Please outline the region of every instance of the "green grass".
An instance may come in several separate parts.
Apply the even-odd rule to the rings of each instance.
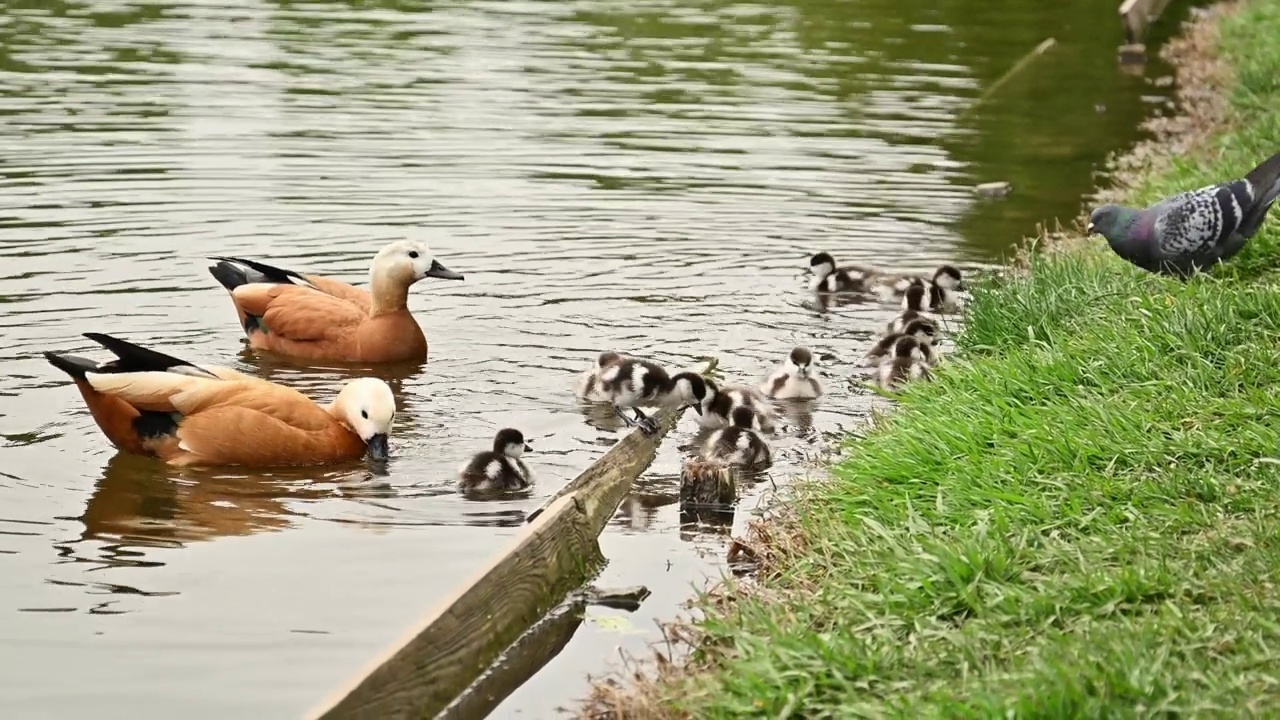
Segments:
[[[701,628],[709,635],[687,673],[649,690],[695,717],[1029,717],[1280,716],[1280,290],[1271,280],[1280,263],[1280,210],[1243,254],[1213,277],[1185,283],[1147,275],[1114,257],[1100,239],[1064,254],[1038,258],[1031,275],[990,282],[977,290],[958,353],[932,383],[909,386],[897,411],[861,438],[851,439],[831,481],[799,490],[800,539],[760,590],[743,592],[736,602],[711,608]],[[1231,100],[1239,116],[1203,156],[1182,159],[1135,191],[1134,203],[1242,174],[1280,148],[1280,0],[1256,0],[1223,24],[1223,47],[1239,78]]]

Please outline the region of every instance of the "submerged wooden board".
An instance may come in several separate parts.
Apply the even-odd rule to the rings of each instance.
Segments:
[[[518,639],[516,643],[504,653],[498,662],[437,716],[437,720],[469,720],[486,717],[506,698],[562,651],[583,623],[586,603],[579,599],[557,608]]]
[[[559,499],[570,494],[576,494],[582,498],[596,536],[600,534],[630,489],[633,482],[654,460],[660,443],[674,426],[682,414],[669,410],[663,410],[652,416],[659,428],[652,436],[635,429],[617,443],[603,456],[562,488],[543,507],[530,515],[530,522]]]
[[[1157,20],[1169,4],[1170,0],[1125,0],[1119,7],[1119,12],[1128,44],[1136,44],[1142,41],[1150,24]]]
[[[581,501],[571,494],[561,498],[529,526],[490,565],[476,574],[456,595],[439,604],[397,642],[344,687],[322,702],[322,709],[308,717],[339,718],[418,718],[435,716],[484,671],[513,642],[572,589],[583,582],[601,559]]]
[[[513,643],[571,591],[589,579],[603,561],[597,539],[638,476],[651,464],[662,441],[683,413],[665,409],[652,416],[659,427],[652,435],[634,429],[554,496],[492,562],[473,576],[455,595],[439,604],[392,646],[346,684],[323,701],[308,717],[327,720],[415,718],[434,717],[456,699]]]

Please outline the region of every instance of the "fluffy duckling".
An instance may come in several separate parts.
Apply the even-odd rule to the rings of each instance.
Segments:
[[[923,286],[927,289],[933,285],[944,291],[957,291],[963,289],[962,275],[959,269],[951,265],[944,264],[938,267],[929,279],[913,274],[877,274],[869,280],[877,293],[884,299],[897,299],[903,296],[910,287],[917,285]]]
[[[864,292],[868,289],[867,278],[874,272],[870,269],[854,266],[838,267],[830,253],[820,252],[813,255],[810,260],[809,270],[812,276],[809,287],[812,292],[824,293]]]
[[[914,337],[903,335],[895,341],[892,357],[885,359],[878,368],[877,381],[882,388],[888,390],[895,389],[908,380],[919,379],[930,380],[931,376],[927,365],[919,353],[920,342]]]
[[[331,404],[321,405],[295,390],[223,367],[196,365],[104,334],[88,333],[84,335],[113,353],[117,358],[102,364],[76,356],[45,352],[46,360],[72,377],[98,427],[115,447],[126,452],[158,458],[173,466],[235,466],[258,467],[319,465],[356,460],[367,453],[375,461],[388,458],[388,440],[395,414],[395,401],[389,386],[378,378],[361,378],[348,382]]]
[[[926,309],[943,312],[956,312],[959,307],[958,291],[964,289],[960,271],[952,265],[942,265],[935,272],[931,280],[912,275],[886,276],[876,279],[875,286],[877,294],[884,300],[892,300],[901,296],[903,310],[920,312]]]
[[[903,295],[902,305],[904,309],[902,313],[887,324],[885,334],[901,333],[908,322],[918,319],[931,319],[924,313],[925,303],[930,291],[922,281],[909,285]]]
[[[819,397],[825,393],[817,370],[814,365],[811,352],[806,347],[794,347],[780,368],[768,377],[759,387],[759,392],[768,398],[781,400],[796,399],[811,399]]]
[[[932,344],[936,335],[936,327],[931,320],[918,318],[910,321],[904,325],[901,332],[885,335],[867,352],[863,360],[863,366],[876,365],[893,351],[898,340],[902,337],[914,337],[918,342],[918,350],[925,364],[933,365],[935,358]]]
[[[448,269],[434,259],[426,243],[406,240],[388,244],[373,257],[368,291],[334,279],[300,273],[241,258],[217,257],[208,270],[229,292],[251,347],[287,356],[309,359],[348,362],[379,363],[426,360],[428,345],[423,331],[407,307],[409,287],[425,278],[462,280],[464,276]]]
[[[589,401],[608,401],[602,394],[599,379],[601,373],[605,368],[627,356],[625,354],[613,351],[604,351],[598,357],[596,365],[582,372],[575,388],[575,394],[579,399]]]
[[[731,424],[731,417],[734,410],[739,407],[746,407],[751,409],[756,427],[767,434],[776,430],[776,413],[763,394],[754,387],[738,384],[719,386],[707,379],[708,391],[702,402],[700,422],[701,427],[714,428],[725,427]]]
[[[717,460],[731,464],[753,469],[767,467],[771,462],[771,450],[762,436],[752,428],[755,416],[751,408],[746,406],[739,406],[733,410],[730,426],[717,430],[708,437],[704,445],[703,454],[707,460]]]
[[[492,450],[478,453],[459,469],[460,485],[464,490],[483,492],[502,490],[520,490],[528,487],[533,478],[531,472],[521,458],[523,452],[531,450],[522,433],[518,429],[506,428],[499,431],[494,438]]]
[[[691,406],[700,416],[703,412],[703,403],[710,393],[707,383],[701,375],[695,372],[669,373],[665,368],[651,361],[624,355],[620,355],[600,369],[596,388],[588,399],[612,404],[620,418],[629,426],[637,426],[647,433],[654,433],[658,426],[641,411],[641,407],[676,407]],[[635,418],[628,418],[621,408],[632,408]]]

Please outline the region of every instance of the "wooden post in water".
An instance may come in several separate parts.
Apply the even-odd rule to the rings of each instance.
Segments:
[[[658,447],[683,413],[664,409],[652,416],[659,427],[652,435],[634,429],[530,516],[529,522],[486,568],[481,569],[452,596],[433,608],[400,639],[307,715],[325,720],[434,718],[481,676],[501,654],[572,591],[590,578],[603,562],[597,540],[635,480],[653,463]],[[483,684],[491,697],[459,705],[455,709],[498,704],[497,688],[508,694],[538,668],[523,662],[512,668],[508,682],[490,678]],[[576,624],[554,623],[566,641]],[[533,653],[543,665],[555,653]],[[713,358],[706,373],[717,365]]]
[[[1126,44],[1121,46],[1118,51],[1121,64],[1143,63],[1146,59],[1146,50],[1143,41],[1149,26],[1157,20],[1169,4],[1170,0],[1124,0],[1118,10],[1125,34]]]

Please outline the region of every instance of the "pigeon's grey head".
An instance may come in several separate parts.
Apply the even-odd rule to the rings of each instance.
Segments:
[[[1113,242],[1128,239],[1128,230],[1138,218],[1137,211],[1122,206],[1109,204],[1098,207],[1092,211],[1087,228],[1087,233],[1091,235],[1098,234]]]
[[[833,258],[829,253],[823,252],[819,252],[811,257],[810,262],[810,271],[815,277],[824,278],[836,270],[836,264]]]

